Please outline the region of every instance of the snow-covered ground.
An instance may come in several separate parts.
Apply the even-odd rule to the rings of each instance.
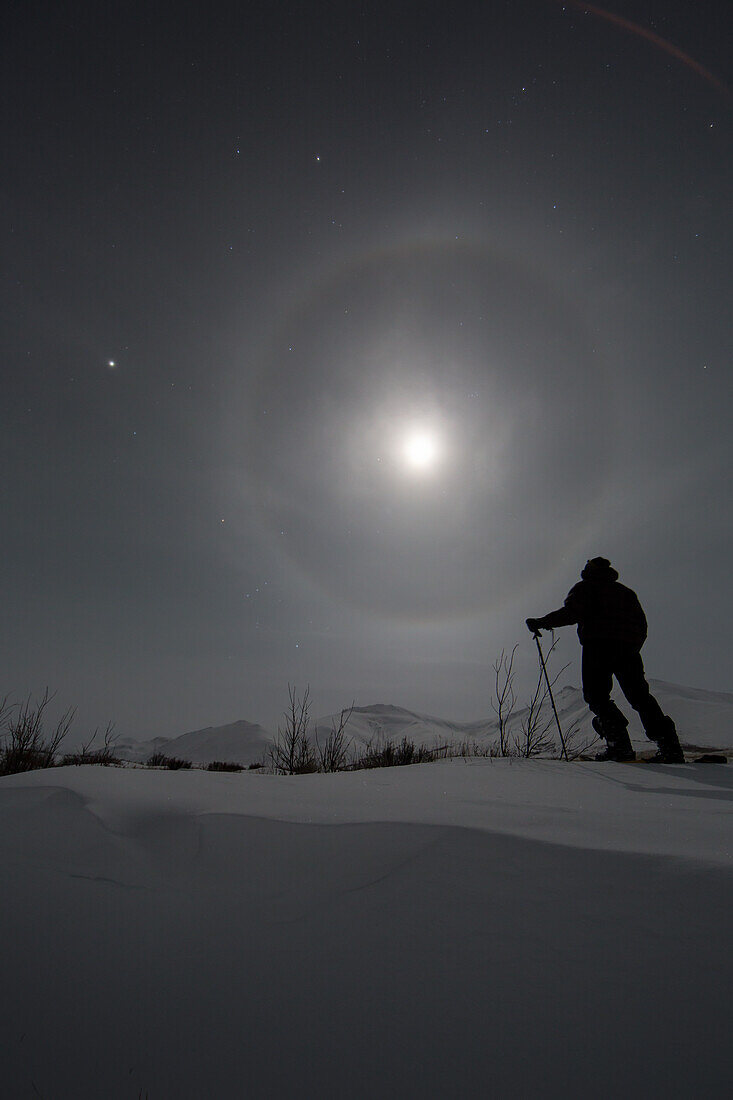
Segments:
[[[733,901],[733,766],[659,766],[468,759],[377,771],[293,777],[77,767],[0,778],[3,1097],[87,1100],[239,1098],[596,1097],[721,1097],[731,1089],[730,996],[733,980],[729,927]]]

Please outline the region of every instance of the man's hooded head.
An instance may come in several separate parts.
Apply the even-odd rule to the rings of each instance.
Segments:
[[[611,565],[610,561],[603,557],[595,557],[588,560],[581,573],[582,579],[588,581],[604,581],[609,582],[618,580],[618,573]]]

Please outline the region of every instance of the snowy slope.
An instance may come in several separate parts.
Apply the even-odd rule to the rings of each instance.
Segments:
[[[240,720],[229,724],[188,732],[172,739],[158,739],[148,742],[135,742],[130,740],[118,743],[115,750],[122,760],[144,762],[156,751],[168,757],[177,757],[197,763],[207,763],[215,760],[240,763],[246,765],[263,760],[271,738],[271,734],[258,724]]]
[[[241,720],[227,725],[189,732],[171,740],[162,750],[166,756],[177,756],[197,762],[207,762],[213,759],[238,762],[244,764],[262,760],[267,746],[271,739],[269,733],[260,725]]]
[[[405,735],[419,745],[432,746],[467,740],[483,744],[495,741],[499,735],[495,715],[469,722],[457,722],[412,711],[396,706],[380,704],[366,707],[355,708],[346,727],[346,735],[357,744],[365,744],[371,739],[380,738],[398,741]],[[733,694],[697,689],[651,680],[652,690],[665,711],[675,719],[683,744],[707,748],[733,748]],[[577,725],[579,738],[591,741],[595,736],[591,726],[591,716],[578,687],[566,686],[556,691],[555,699],[563,731]],[[631,736],[639,748],[648,748],[650,744],[635,713],[616,687],[614,694],[616,701],[629,718]],[[526,707],[517,706],[509,724],[510,732],[517,732],[526,716]],[[322,738],[340,718],[335,714],[320,719],[316,725]],[[552,718],[549,702],[546,706],[547,719]]]
[[[144,762],[154,753],[162,752],[172,739],[165,737],[157,737],[147,741],[142,741],[126,737],[115,739],[113,746],[114,755],[123,760],[127,761]]]
[[[733,694],[680,686],[661,681],[651,680],[651,687],[666,712],[674,718],[682,741],[687,744],[708,747],[733,748]]]
[[[399,741],[405,736],[419,745],[436,746],[467,739],[479,741],[496,737],[496,722],[494,718],[461,723],[409,710],[398,706],[386,704],[376,704],[369,706],[354,708],[345,728],[346,735],[359,745],[386,740]],[[325,737],[334,725],[338,726],[340,714],[333,714],[318,720],[316,728],[319,738]]]
[[[0,1023],[3,1037],[3,1095],[83,1100],[241,1098],[572,1097],[719,1097],[730,1089],[729,1000],[733,969],[727,931],[733,896],[733,767],[623,765],[473,759],[367,772],[291,777],[79,767],[0,778],[0,941],[5,945]]]

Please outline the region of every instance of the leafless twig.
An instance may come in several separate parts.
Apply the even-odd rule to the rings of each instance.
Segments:
[[[506,756],[510,754],[511,750],[509,739],[508,724],[517,701],[513,685],[514,677],[513,665],[516,651],[518,647],[517,642],[508,656],[503,649],[493,666],[495,675],[495,697],[492,701],[492,708],[497,715],[499,736],[499,755]]]
[[[46,688],[39,702],[34,705],[31,695],[21,704],[16,707],[7,705],[7,696],[0,707],[0,713],[4,713],[7,730],[6,738],[0,756],[0,770],[5,774],[9,774],[53,766],[60,745],[67,735],[76,713],[76,708],[69,708],[59,719],[48,741],[44,735],[43,728],[46,709],[55,696]],[[7,717],[13,710],[17,710],[15,717]]]
[[[336,772],[344,769],[346,763],[351,742],[346,740],[345,728],[354,710],[354,701],[351,706],[341,710],[338,721],[332,720],[331,730],[323,746],[319,745],[317,731],[315,735],[318,770],[324,772]]]
[[[271,765],[276,773],[290,775],[316,771],[315,753],[309,737],[310,712],[310,687],[306,687],[302,699],[298,697],[296,689],[288,684],[289,704],[284,714],[284,727],[278,726],[278,733],[268,751]]]

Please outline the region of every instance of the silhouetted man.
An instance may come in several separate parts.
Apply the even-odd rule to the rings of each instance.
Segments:
[[[584,699],[594,715],[592,724],[597,733],[606,740],[608,748],[595,759],[622,761],[635,760],[635,755],[628,733],[628,721],[611,698],[613,675],[631,706],[638,712],[648,738],[659,745],[654,762],[681,763],[684,759],[672,718],[664,715],[645,678],[641,650],[647,635],[646,617],[635,592],[618,582],[618,574],[606,558],[597,557],[588,561],[581,574],[581,580],[570,590],[563,607],[540,618],[528,618],[525,623],[532,632],[575,624],[582,647],[582,678]]]

